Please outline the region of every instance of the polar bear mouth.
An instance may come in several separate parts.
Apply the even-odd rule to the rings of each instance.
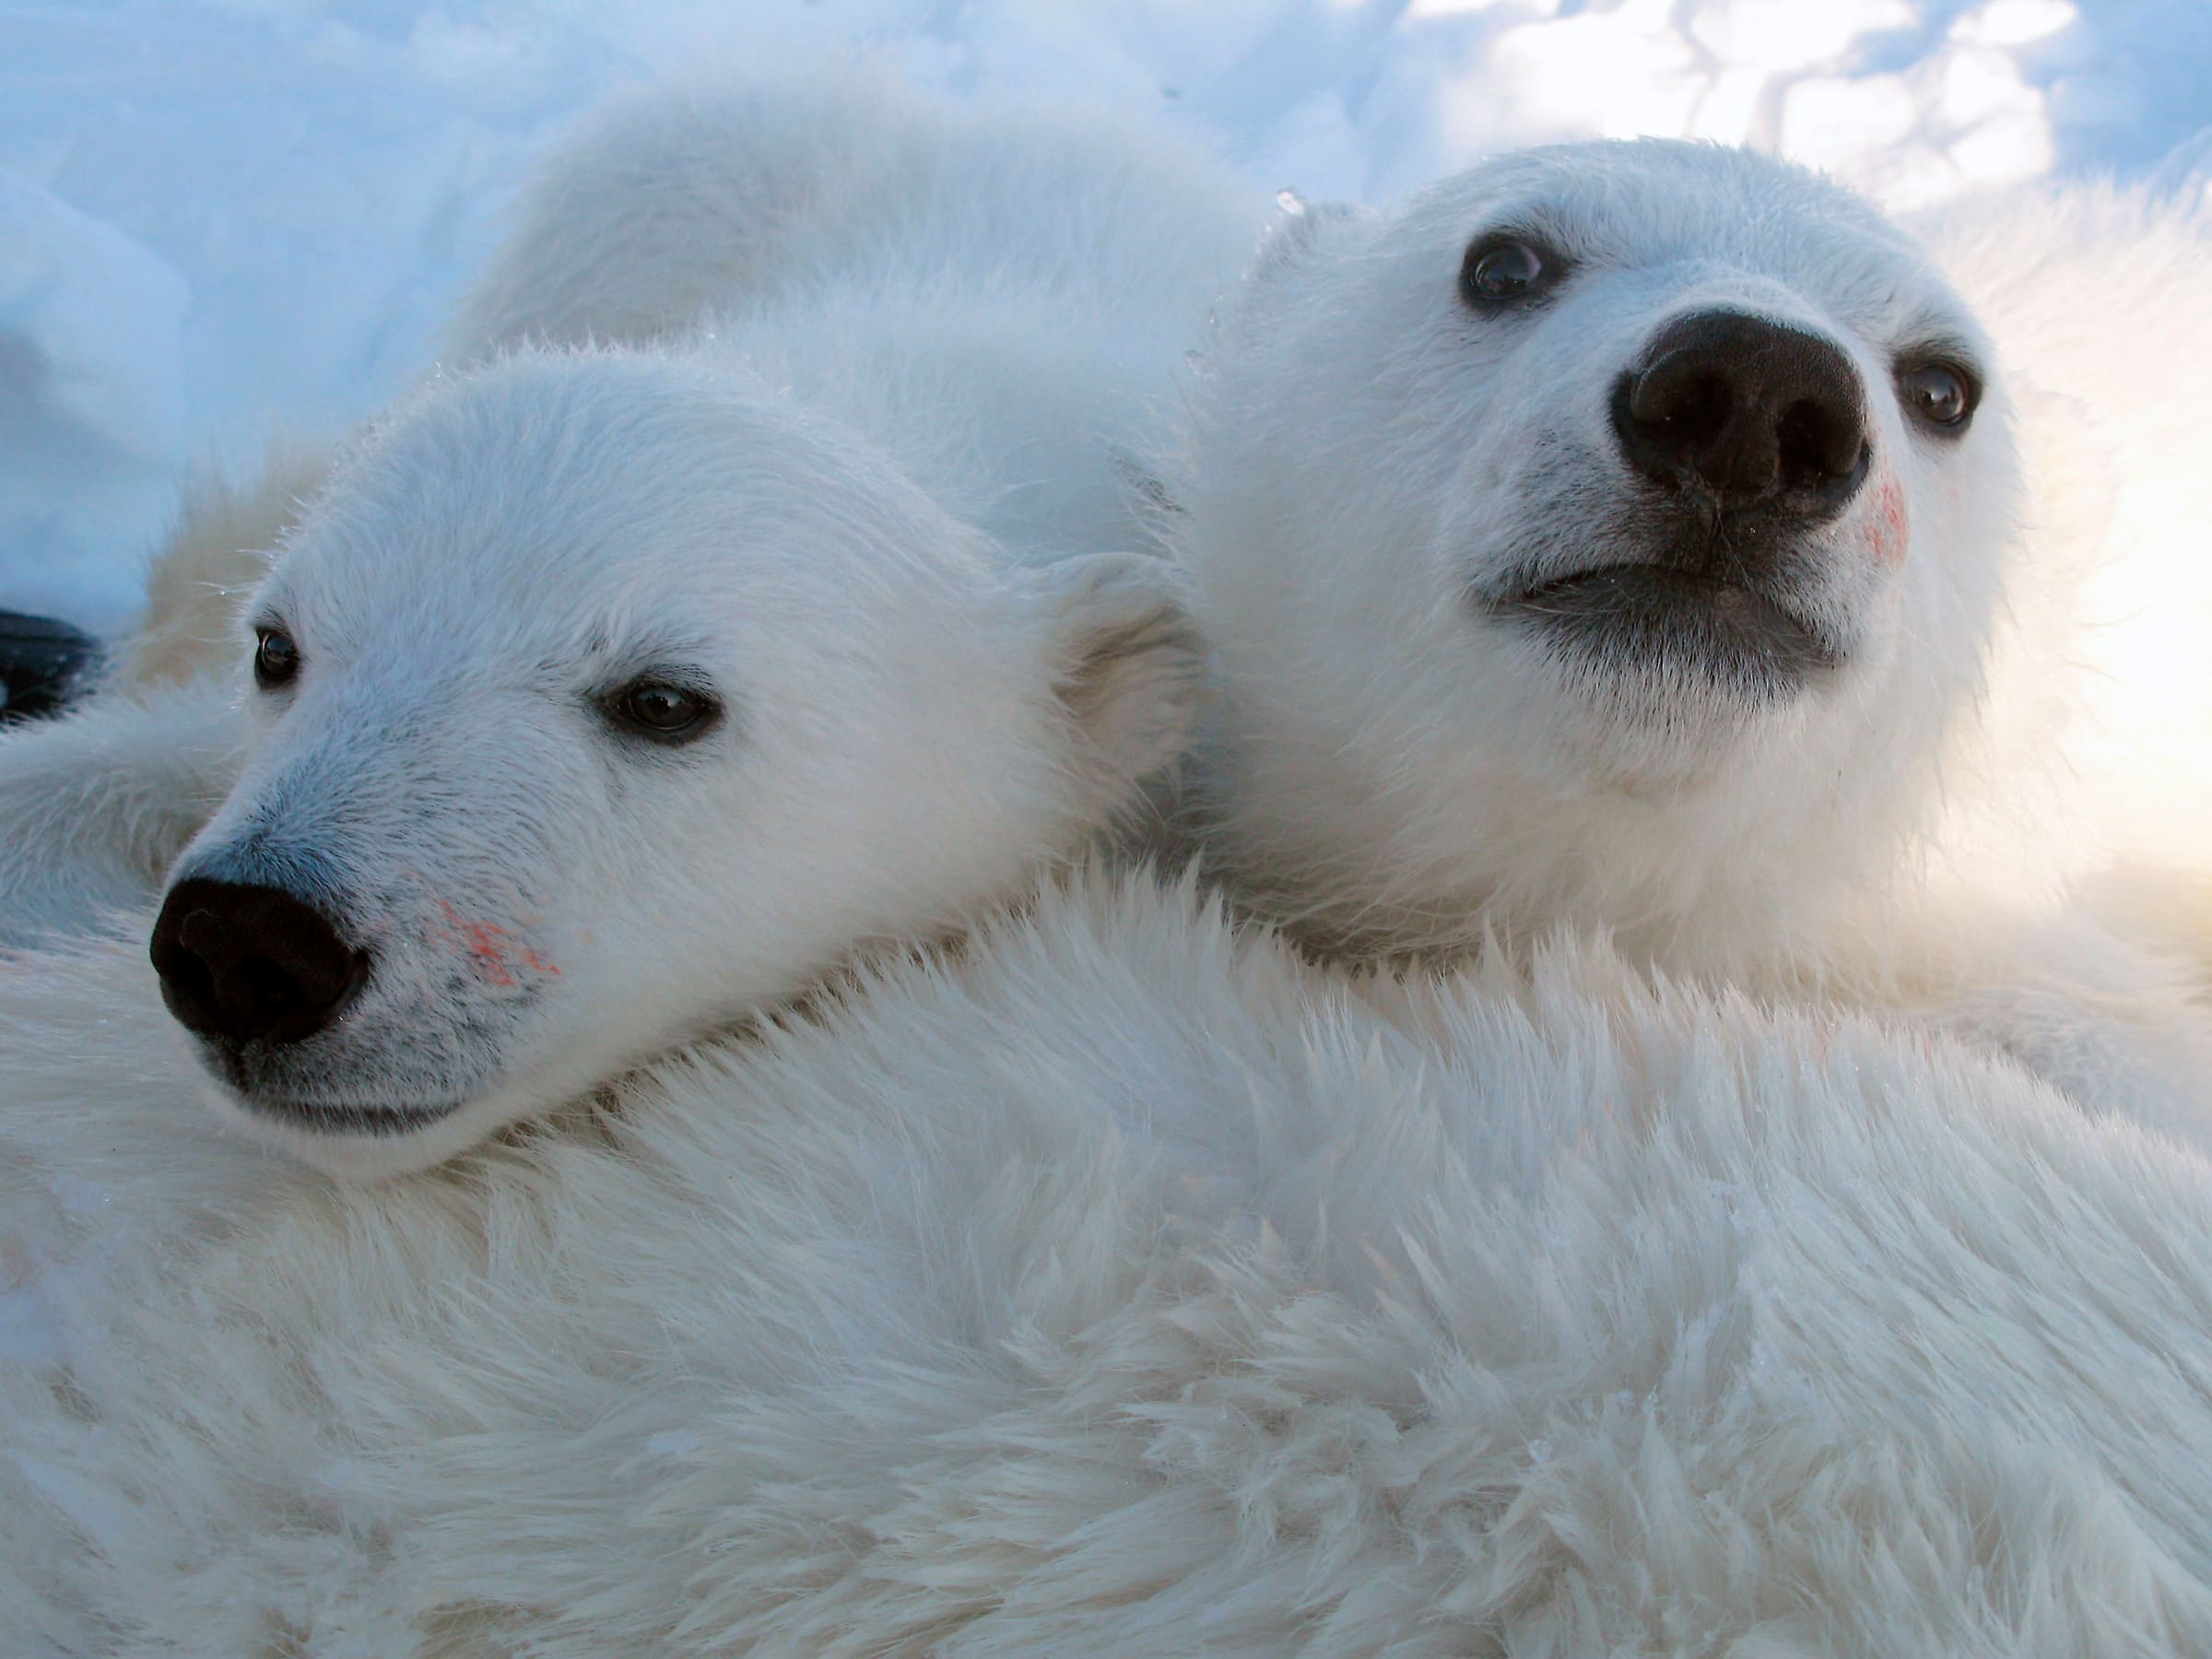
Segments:
[[[460,1109],[461,1100],[429,1103],[386,1102],[372,1104],[324,1102],[251,1093],[234,1088],[229,1091],[232,1099],[252,1115],[293,1128],[334,1135],[401,1135],[442,1120]]]
[[[1649,562],[1597,567],[1545,582],[1492,601],[1489,609],[1538,635],[1555,653],[1581,665],[1617,674],[1656,671],[1694,674],[1724,690],[1764,699],[1791,693],[1841,665],[1844,654],[1812,625],[1759,589],[1703,572]]]

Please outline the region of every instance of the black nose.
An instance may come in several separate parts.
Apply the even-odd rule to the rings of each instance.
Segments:
[[[1641,367],[1623,376],[1616,387],[1612,419],[1625,456],[1640,473],[1673,490],[1706,496],[1724,513],[1759,508],[1810,524],[1840,512],[1865,479],[1869,456],[1861,380],[1840,348],[1817,335],[1736,312],[1707,312],[1681,317],[1664,326],[1651,341]]]
[[[369,974],[369,955],[347,945],[326,917],[296,897],[272,887],[189,877],[172,888],[152,931],[150,952],[169,1009],[182,1025],[204,1036],[282,1044],[299,1041],[326,1027]]]

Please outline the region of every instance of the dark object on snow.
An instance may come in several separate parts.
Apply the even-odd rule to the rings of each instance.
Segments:
[[[0,723],[55,712],[88,677],[101,655],[99,641],[66,623],[54,619],[0,610]]]

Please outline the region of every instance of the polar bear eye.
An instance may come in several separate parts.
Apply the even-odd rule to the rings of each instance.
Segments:
[[[1463,261],[1459,285],[1464,298],[1479,311],[1512,306],[1534,297],[1554,280],[1563,262],[1551,257],[1526,240],[1512,235],[1481,238],[1469,246]]]
[[[290,683],[297,676],[300,666],[300,655],[295,641],[281,628],[265,627],[256,629],[257,644],[253,665],[256,685],[265,690],[273,690]]]
[[[1936,360],[1905,367],[1899,375],[1900,393],[1909,411],[1927,425],[1950,432],[1961,431],[1968,422],[1976,404],[1976,390],[1966,371],[1954,365]]]
[[[711,729],[720,713],[720,705],[712,696],[692,688],[661,679],[639,678],[607,697],[603,706],[609,719],[620,729],[659,743],[678,746],[694,740]]]

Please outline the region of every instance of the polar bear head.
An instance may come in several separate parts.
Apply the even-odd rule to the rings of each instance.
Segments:
[[[1161,560],[1098,555],[1022,571],[866,447],[708,360],[608,352],[521,355],[429,393],[342,467],[251,605],[249,756],[230,796],[175,866],[151,946],[170,1008],[195,1036],[225,1111],[328,1170],[374,1174],[426,1165],[693,1033],[802,991],[860,947],[947,931],[1110,817],[1182,742],[1196,658]]]
[[[1199,833],[1251,892],[1335,949],[1435,949],[1567,921],[1607,925],[1662,948],[1727,953],[1900,858],[1947,731],[1973,699],[2004,583],[2018,476],[1988,346],[1964,305],[1905,235],[1849,193],[1799,170],[1743,151],[1658,142],[1564,146],[1507,156],[1431,189],[1394,215],[1293,210],[1222,317],[1203,362],[1168,532],[1193,574],[1220,688],[1194,780]]]

